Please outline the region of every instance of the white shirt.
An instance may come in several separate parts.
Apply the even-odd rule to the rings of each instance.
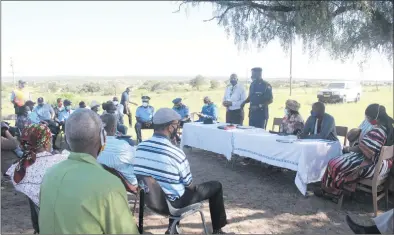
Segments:
[[[15,168],[17,163],[13,164],[8,170],[6,174],[10,176],[13,184],[15,188],[15,190],[21,192],[27,196],[39,207],[39,196],[40,188],[44,174],[45,174],[47,169],[60,162],[68,158],[69,153],[66,149],[60,154],[53,155],[48,152],[37,153],[36,160],[34,164],[30,166],[26,169],[26,173],[23,179],[17,184],[13,179],[14,175]]]
[[[228,110],[236,110],[241,108],[241,104],[246,100],[246,95],[245,90],[243,86],[239,84],[237,84],[234,86],[230,85],[226,88],[225,93],[223,100],[223,102],[226,101],[230,101],[232,102],[232,106],[228,107]]]

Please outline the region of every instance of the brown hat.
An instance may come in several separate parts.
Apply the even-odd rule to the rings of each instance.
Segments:
[[[300,107],[300,104],[296,101],[294,100],[290,100],[290,99],[286,101],[286,108],[293,111],[297,111],[297,113]]]

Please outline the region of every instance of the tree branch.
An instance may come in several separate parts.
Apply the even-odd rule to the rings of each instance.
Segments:
[[[183,5],[187,2],[183,2],[179,4],[178,8],[179,9],[171,13],[179,13],[181,9],[182,5]]]

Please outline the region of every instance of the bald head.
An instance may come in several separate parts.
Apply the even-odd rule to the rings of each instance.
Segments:
[[[115,136],[117,128],[117,119],[115,115],[107,113],[107,114],[102,115],[101,118],[102,121],[105,126],[104,128],[107,133],[108,136]]]
[[[66,134],[66,140],[70,147],[70,150],[74,152],[85,153],[92,155],[93,157],[97,157],[97,155],[101,147],[101,140],[100,135],[102,126],[102,122],[99,117],[96,113],[89,109],[79,109],[74,111],[67,120],[65,128]]]

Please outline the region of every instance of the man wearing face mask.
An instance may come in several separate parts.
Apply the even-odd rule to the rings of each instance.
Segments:
[[[63,129],[64,133],[65,131],[65,124],[70,115],[73,113],[72,106],[71,108],[72,102],[70,100],[66,99],[65,101],[64,99],[64,106],[65,106],[64,110],[59,113],[58,121],[60,125]]]
[[[153,120],[154,108],[151,106],[149,104],[150,97],[148,96],[142,96],[142,106],[139,106],[136,111],[136,118],[137,122],[135,125],[135,129],[138,143],[142,143],[142,137],[141,130],[144,129],[153,129]]]
[[[46,103],[45,102],[43,97],[39,97],[41,98],[38,98],[37,103],[38,105],[34,108],[32,112],[36,112],[41,122],[42,121],[46,121],[53,120],[55,115],[54,109],[48,104]]]
[[[269,83],[263,80],[262,75],[262,68],[258,67],[251,69],[252,75],[251,74],[252,82],[249,89],[249,95],[245,101],[241,105],[242,110],[246,103],[250,102],[249,119],[249,126],[252,126],[265,129],[269,118],[268,105],[272,103],[273,101],[272,87]]]
[[[169,108],[161,108],[155,114],[153,118],[154,128],[154,135],[147,141],[142,142],[137,149],[134,164],[134,171],[138,179],[138,175],[154,177],[163,190],[171,204],[176,208],[182,208],[192,204],[206,200],[209,200],[209,204],[213,230],[213,234],[223,234],[222,228],[227,224],[226,211],[225,212],[222,185],[219,181],[211,181],[200,184],[192,184],[192,176],[189,163],[184,152],[172,144],[171,140],[176,134],[181,116],[173,110]],[[169,233],[173,220],[170,218],[167,233]]]
[[[128,206],[126,190],[124,186],[118,178],[107,171],[96,161],[97,157],[104,149],[106,138],[104,128],[101,120],[94,112],[88,109],[79,109],[70,115],[66,124],[66,140],[71,151],[69,158],[48,169],[41,184],[40,199],[39,227],[42,234],[138,234],[138,230]]]
[[[55,107],[54,108],[55,114],[55,118],[58,118],[59,113],[64,109],[63,101],[62,98],[58,98],[57,101],[57,103]]]
[[[321,102],[315,102],[312,106],[311,116],[307,120],[304,127],[303,131],[298,136],[299,138],[304,139],[323,139],[336,141],[338,140],[336,130],[335,121],[333,117],[325,112],[325,105]]]
[[[223,106],[225,106],[227,110],[226,113],[226,123],[237,124],[241,125],[243,124],[244,116],[244,111],[241,107],[242,103],[246,100],[246,95],[244,87],[242,85],[238,84],[238,78],[236,74],[231,74],[230,79],[230,84],[226,89],[223,100]]]
[[[26,100],[31,100],[32,98],[30,93],[25,86],[27,82],[20,80],[18,82],[18,88],[12,91],[11,96],[11,101],[14,106],[15,110],[15,114],[18,115],[18,109],[24,105]]]
[[[196,114],[200,117],[199,118],[198,122],[215,121],[217,121],[218,117],[218,109],[216,105],[211,101],[210,97],[207,96],[203,98],[204,105],[201,112]]]
[[[173,110],[177,112],[181,117],[180,123],[180,127],[183,128],[183,125],[186,123],[191,122],[189,108],[185,105],[182,102],[182,98],[177,98],[172,101],[174,105],[173,108]],[[178,142],[181,140],[178,134],[176,136],[176,141]]]

